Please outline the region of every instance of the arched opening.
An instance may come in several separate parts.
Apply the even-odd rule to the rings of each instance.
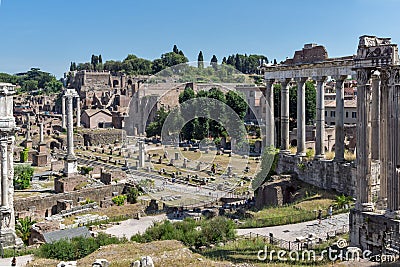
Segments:
[[[128,80],[128,84],[130,87],[133,83],[131,79]]]
[[[290,144],[292,147],[296,147],[297,145],[297,139],[293,139]]]

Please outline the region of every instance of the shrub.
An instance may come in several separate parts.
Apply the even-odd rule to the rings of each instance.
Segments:
[[[112,200],[115,205],[120,206],[124,205],[124,203],[127,198],[127,196],[125,195],[120,195],[113,197]]]
[[[27,165],[16,165],[14,168],[14,185],[16,189],[26,189],[30,187],[30,184],[31,178],[33,175],[34,170],[31,166]]]
[[[23,163],[28,161],[28,158],[29,148],[24,148],[20,153],[20,161]]]
[[[127,195],[127,201],[132,204],[137,203],[137,199],[140,193],[138,189],[136,187],[133,187],[129,188]]]
[[[192,219],[187,218],[180,222],[171,223],[170,221],[167,221],[156,223],[145,231],[143,234],[137,234],[131,237],[131,240],[137,242],[149,242],[157,240],[177,240],[182,242],[188,246],[194,246],[198,247],[203,245],[207,245],[211,243],[223,242],[225,241],[234,239],[236,234],[234,222],[223,217],[217,217],[215,218],[198,223]],[[199,225],[201,230],[196,230]]]
[[[116,237],[110,237],[104,233],[99,233],[97,237],[93,238],[93,237],[86,238],[82,237],[77,237],[70,240],[65,239],[52,243],[47,243],[42,245],[36,253],[36,256],[44,258],[49,258],[67,261],[76,260],[84,257],[94,252],[101,246],[112,244],[117,244],[122,243],[126,241],[126,239],[120,239]]]

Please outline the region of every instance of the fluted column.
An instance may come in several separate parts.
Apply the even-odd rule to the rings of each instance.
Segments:
[[[348,76],[335,76],[336,83],[335,84],[336,96],[336,100],[335,123],[335,161],[344,161],[344,119],[344,81]]]
[[[387,173],[388,163],[387,165],[388,157],[388,150],[390,145],[388,142],[388,88],[388,71],[382,71],[380,76],[381,80],[380,93],[380,119],[379,126],[380,136],[379,141],[380,151],[379,155],[380,165],[380,189],[378,203],[381,209],[386,209],[387,203]],[[373,77],[374,80],[377,77]]]
[[[371,136],[372,140],[371,153],[371,158],[374,160],[380,160],[380,75],[379,71],[375,71],[371,77],[372,80],[371,85],[372,94],[371,113]]]
[[[66,97],[64,96],[62,96],[61,105],[62,103],[62,128],[65,129],[66,127],[66,104],[65,106]]]
[[[291,79],[284,79],[280,81],[281,83],[281,147],[280,152],[283,153],[290,153],[289,146],[289,92],[289,88]]]
[[[365,211],[373,211],[371,185],[371,146],[370,103],[371,98],[370,87],[367,83],[368,83],[370,76],[370,72],[365,69],[359,69],[357,72],[357,138],[356,150],[357,156],[357,188],[356,186],[357,194],[357,199],[356,208]]]
[[[395,211],[399,212],[400,208],[400,154],[399,156],[400,150],[399,130],[400,128],[400,116],[399,112],[400,108],[400,84],[396,80],[400,73],[400,69],[396,69],[391,72],[391,77],[388,88],[388,149],[388,156],[387,160],[388,164],[387,169],[387,207],[389,211]]]
[[[0,144],[1,154],[1,206],[4,207],[8,207],[8,177],[9,173],[8,172],[8,167],[7,144],[7,140],[1,140]]]
[[[325,137],[325,115],[324,98],[325,82],[326,78],[325,76],[322,76],[318,77],[314,77],[317,82],[317,96],[316,111],[317,115],[316,124],[316,134],[315,155],[315,159],[323,159],[325,156],[325,149],[324,145]]]
[[[66,97],[67,103],[67,154],[68,152],[67,157],[70,158],[75,158],[74,152],[73,133],[73,96],[70,95]]]
[[[295,79],[297,83],[297,155],[300,156],[304,156],[306,155],[305,148],[306,134],[305,121],[305,83],[308,78],[307,78],[301,77],[303,78],[297,78]]]
[[[80,99],[79,94],[76,99],[77,101],[77,105],[76,120],[76,127],[79,128],[80,126],[81,109],[80,106]]]
[[[274,79],[270,79],[266,81],[265,99],[266,97],[266,147],[270,147],[275,145],[274,136],[275,131],[274,112],[274,99],[273,88],[273,84],[275,81]]]

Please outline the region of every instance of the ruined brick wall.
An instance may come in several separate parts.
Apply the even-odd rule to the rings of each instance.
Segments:
[[[118,192],[119,195],[123,192],[125,185],[123,184],[114,184],[99,187],[80,190],[67,193],[53,194],[46,196],[38,196],[19,199],[14,199],[14,206],[15,212],[19,217],[32,216],[33,218],[42,219],[48,216],[55,214],[57,210],[57,202],[61,200],[72,200],[74,206],[79,205],[78,198],[88,198],[98,203],[102,200],[107,197],[111,197],[113,192]]]
[[[120,142],[126,138],[126,134],[125,130],[117,129],[98,129],[94,130],[93,129],[89,130],[82,130],[82,134],[84,139],[84,144],[87,145],[92,145],[96,146],[104,144],[108,145],[110,144],[114,144],[117,140]]]

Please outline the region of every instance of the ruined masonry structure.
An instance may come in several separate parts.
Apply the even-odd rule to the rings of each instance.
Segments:
[[[13,98],[15,86],[7,83],[0,83],[0,141],[1,175],[0,192],[1,196],[0,217],[0,241],[3,245],[3,247],[10,247],[16,245],[22,245],[21,239],[17,238],[15,232],[15,222],[13,198],[14,191],[13,184],[14,169],[13,160],[13,154],[15,139],[15,132],[17,129],[15,125],[15,120],[13,116]]]
[[[356,55],[338,58],[329,58],[324,47],[310,44],[305,46],[302,51],[296,51],[294,58],[286,60],[283,64],[275,65],[264,69],[267,86],[267,104],[273,105],[272,95],[273,83],[280,82],[282,86],[281,127],[281,151],[278,172],[296,172],[300,179],[326,189],[333,189],[356,197],[356,207],[350,212],[350,244],[377,254],[399,253],[400,243],[400,128],[400,64],[397,45],[391,43],[391,39],[365,35],[360,37]],[[356,161],[355,168],[349,163],[344,163],[343,82],[350,75],[357,79],[357,114]],[[313,162],[304,162],[302,171],[297,167],[305,155],[305,90],[304,83],[310,78],[317,82],[316,154]],[[335,160],[329,161],[324,159],[324,105],[323,88],[328,75],[336,80]],[[288,113],[288,91],[293,81],[297,84],[297,155],[290,155],[288,151],[289,144]],[[267,133],[271,137],[267,139],[270,145],[274,145],[274,124],[270,123]],[[273,118],[267,118],[267,122]]]

